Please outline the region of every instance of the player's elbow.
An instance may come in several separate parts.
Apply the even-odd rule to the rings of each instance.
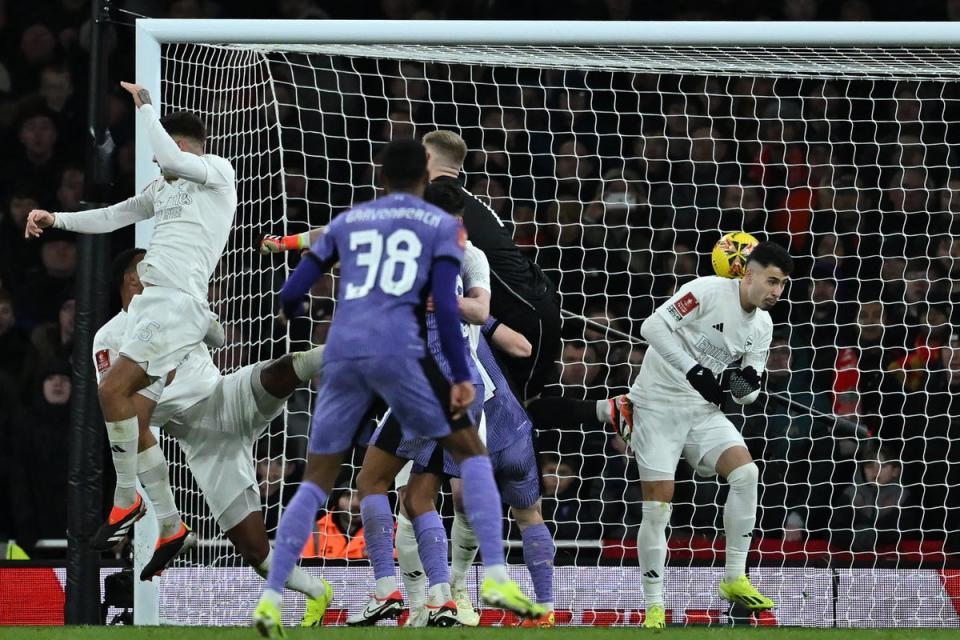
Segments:
[[[645,340],[649,343],[652,335],[656,330],[658,323],[663,322],[654,313],[645,319],[641,325],[640,329],[640,333],[644,340]]]

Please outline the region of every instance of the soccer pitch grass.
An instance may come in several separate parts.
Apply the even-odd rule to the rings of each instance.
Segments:
[[[758,640],[772,638],[779,640],[942,640],[960,637],[960,629],[816,629],[794,628],[668,628],[659,634],[636,627],[592,628],[558,627],[551,629],[490,628],[470,629],[399,629],[395,627],[337,628],[307,629],[287,628],[287,637],[292,640],[320,639],[345,640],[385,640],[393,638],[416,639],[422,638],[452,640],[528,640],[533,637],[555,640],[572,640],[609,639],[645,635],[682,640]],[[0,627],[0,640],[255,640],[261,637],[252,628],[220,627]]]

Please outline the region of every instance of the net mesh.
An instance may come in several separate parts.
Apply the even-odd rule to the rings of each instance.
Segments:
[[[313,290],[310,324],[282,328],[274,323],[275,293],[297,257],[260,257],[254,249],[263,233],[295,233],[325,224],[343,209],[376,196],[377,155],[386,142],[445,127],[467,139],[466,186],[513,226],[516,243],[558,284],[564,313],[564,343],[548,393],[594,400],[626,392],[644,357],[639,326],[680,284],[711,271],[709,253],[723,232],[743,230],[788,246],[798,265],[784,301],[774,309],[775,334],[768,362],[767,389],[828,414],[845,416],[871,433],[861,438],[770,397],[732,416],[761,468],[760,503],[751,565],[760,565],[781,607],[833,606],[829,620],[841,625],[957,625],[955,561],[949,552],[960,531],[957,490],[960,453],[954,424],[960,365],[953,336],[955,277],[960,271],[960,175],[956,171],[958,51],[951,49],[401,46],[217,46],[164,45],[162,105],[199,112],[211,127],[211,151],[229,158],[237,170],[239,202],[234,232],[210,288],[210,303],[227,325],[228,346],[215,355],[224,372],[324,340],[333,308],[334,278],[323,279]],[[624,442],[596,431],[548,429],[539,433],[546,492],[543,511],[558,541],[558,565],[635,568],[641,497],[635,464],[624,453]],[[725,483],[697,476],[681,462],[671,524],[669,565],[706,584],[722,561]],[[302,474],[312,391],[304,387],[254,451],[270,533]],[[208,544],[185,564],[241,566],[239,558],[221,538],[173,443],[166,441],[180,506]],[[931,569],[947,595],[937,607],[915,610],[916,588],[890,589],[889,569]],[[608,608],[600,586],[570,598],[575,623],[597,624],[583,612]],[[790,575],[826,568],[825,587],[806,606]],[[712,594],[695,607],[668,589],[677,621],[678,612],[724,609]],[[337,484],[349,491],[358,469],[356,455]],[[561,591],[573,574],[566,568],[556,577]],[[173,589],[163,589],[162,608],[173,602]],[[622,611],[643,608],[639,596]]]

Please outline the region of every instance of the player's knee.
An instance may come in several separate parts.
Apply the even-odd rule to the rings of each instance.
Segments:
[[[759,469],[754,462],[750,462],[735,469],[728,474],[727,479],[731,489],[735,490],[745,488],[755,488],[759,480]]]
[[[672,504],[669,502],[650,500],[645,499],[642,503],[642,517],[641,526],[644,524],[658,528],[665,528],[669,523],[672,512]]]
[[[530,507],[524,508],[519,508],[511,507],[512,514],[517,523],[520,530],[523,531],[528,528],[534,526],[544,523],[540,508],[540,503],[539,501]]]
[[[370,495],[387,494],[391,488],[392,480],[385,477],[381,474],[370,471],[363,467],[357,477],[357,490],[361,500]]]

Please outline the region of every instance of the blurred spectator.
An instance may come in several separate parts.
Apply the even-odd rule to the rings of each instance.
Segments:
[[[543,493],[541,505],[543,517],[556,540],[594,540],[599,538],[600,530],[598,519],[590,506],[592,502],[588,500],[578,471],[566,460],[562,460],[554,454],[544,454],[541,458],[541,466]]]
[[[590,345],[578,341],[565,343],[561,354],[559,383],[564,387],[564,395],[596,400],[606,398],[606,392],[603,386],[603,376],[604,366],[599,362],[596,350]]]
[[[861,461],[852,485],[844,490],[835,506],[834,515],[831,522],[832,542],[842,548],[849,548],[854,551],[873,551],[880,545],[899,542],[903,537],[903,529],[913,529],[901,521],[901,510],[907,503],[911,493],[900,483],[901,465],[886,449],[880,449],[875,455]]]
[[[72,359],[75,313],[75,299],[72,291],[66,291],[62,298],[57,321],[42,324],[35,327],[30,338],[40,362],[45,362],[51,360],[59,360],[68,362]]]
[[[56,193],[58,211],[77,211],[81,209],[81,202],[83,197],[84,185],[84,173],[81,169],[71,166],[65,167],[60,176],[59,183]]]
[[[362,559],[367,557],[365,538],[364,539],[360,510],[360,502],[357,492],[352,489],[343,489],[334,492],[332,503],[337,507],[328,510],[317,522],[303,550],[302,558],[347,559]]]
[[[27,356],[29,352],[29,339],[25,332],[16,326],[16,313],[13,299],[7,291],[0,287],[0,372],[8,376],[10,381],[17,385],[17,394],[22,385],[26,374]]]
[[[51,186],[56,184],[64,159],[57,151],[57,143],[59,135],[56,123],[57,116],[45,106],[32,102],[24,107],[18,125],[19,152],[12,153],[7,156],[6,174],[11,179],[11,183],[35,193],[44,194]]]
[[[66,537],[67,447],[55,445],[66,442],[70,424],[71,370],[65,362],[52,361],[41,369],[35,383],[31,402],[15,422],[10,444],[12,469],[9,470],[17,542],[29,552],[39,538],[62,538]]]
[[[607,436],[603,456],[602,465],[598,472],[598,476],[590,479],[591,489],[590,494],[591,504],[597,504],[603,539],[622,540],[629,544],[636,539],[642,517],[642,496],[637,467],[631,461],[633,454],[628,449],[624,440],[617,435]]]
[[[39,239],[40,247],[41,268],[29,271],[16,292],[18,313],[23,313],[31,323],[39,323],[57,320],[63,297],[68,290],[72,288],[77,260],[77,251],[74,234],[56,229],[47,229]]]

